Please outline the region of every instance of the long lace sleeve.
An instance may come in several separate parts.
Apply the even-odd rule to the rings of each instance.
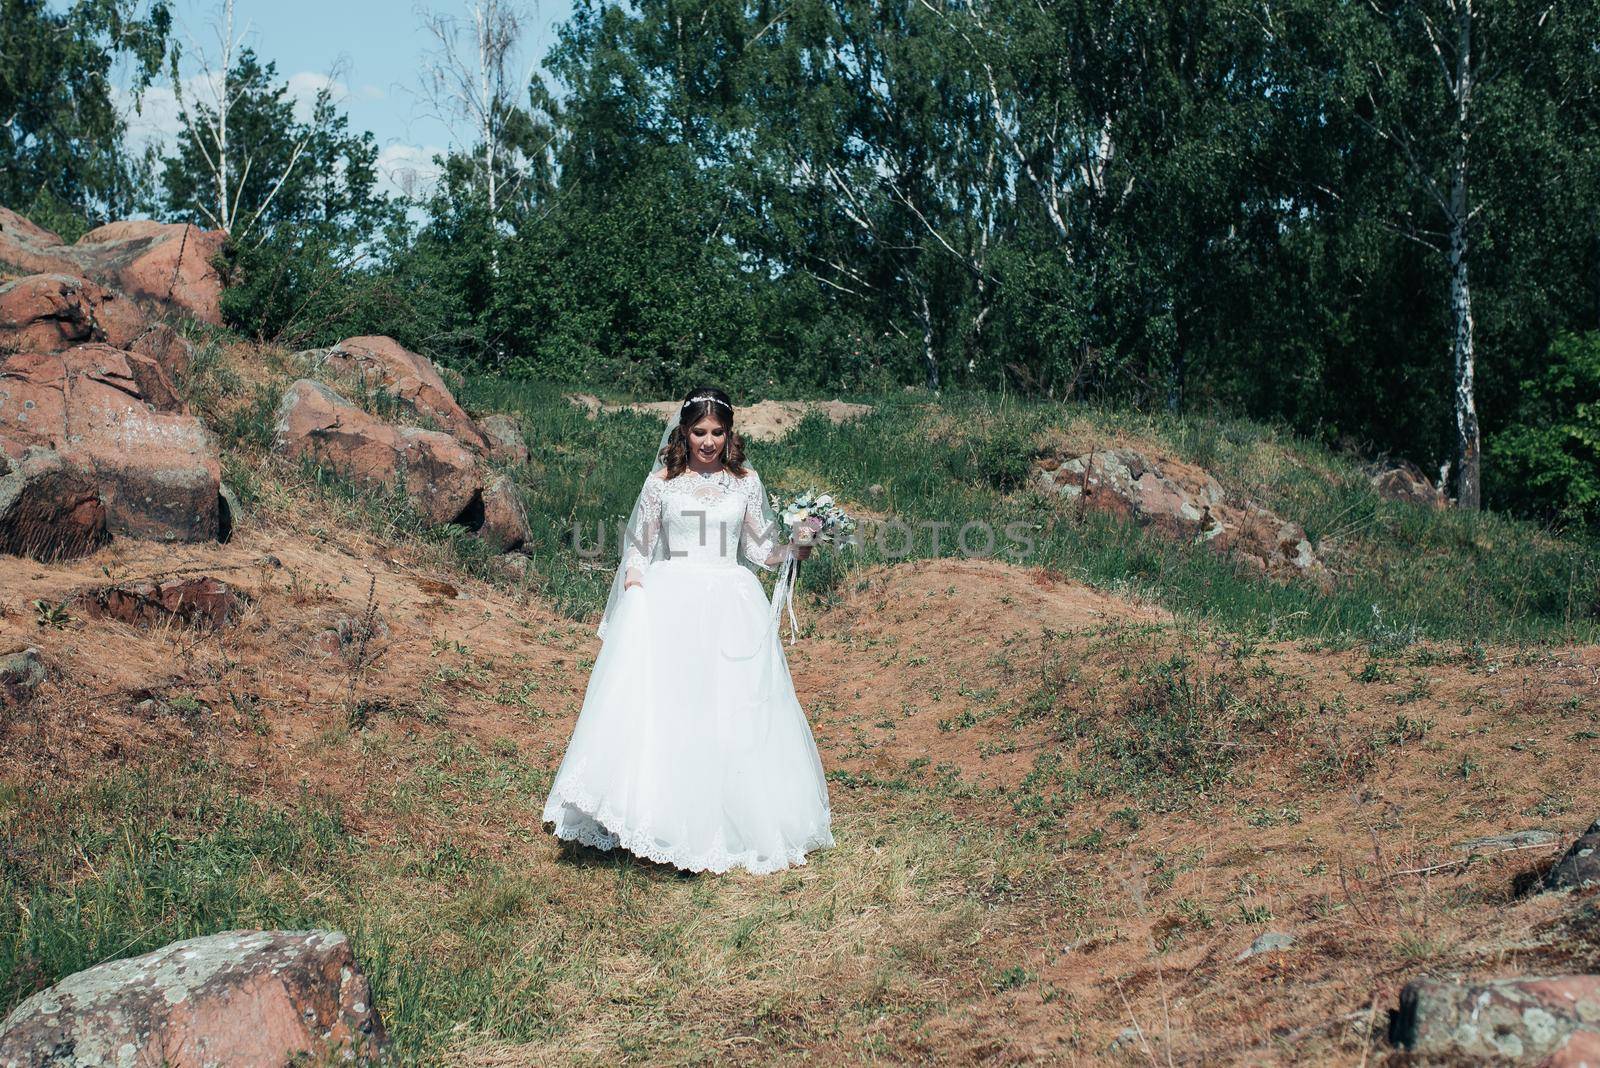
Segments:
[[[751,562],[768,571],[776,570],[787,556],[787,547],[778,541],[779,522],[769,503],[760,477],[754,468],[749,468],[746,477],[740,481],[745,494],[745,509],[741,532],[741,553]]]
[[[656,540],[660,535],[662,479],[653,476],[647,478],[642,493],[638,517],[626,533],[622,550],[627,579],[642,579],[645,568],[651,559]]]

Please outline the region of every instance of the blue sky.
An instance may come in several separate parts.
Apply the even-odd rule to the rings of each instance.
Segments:
[[[235,32],[264,59],[273,61],[299,102],[306,104],[333,73],[335,92],[355,128],[373,131],[381,150],[380,163],[388,188],[403,188],[409,175],[422,187],[433,176],[428,157],[470,137],[433,118],[418,92],[419,74],[432,41],[414,4],[373,0],[235,0]],[[176,36],[186,52],[216,53],[221,0],[173,0]],[[518,69],[541,60],[554,42],[557,27],[571,14],[571,0],[526,0],[520,6],[527,28]],[[178,125],[171,87],[162,83],[148,92],[140,115],[129,115],[130,136],[137,142],[170,140]],[[427,9],[444,14],[465,14],[465,0],[428,0]],[[204,83],[195,82],[185,92],[206,100]],[[184,70],[185,79],[196,79],[199,66],[188,60]]]

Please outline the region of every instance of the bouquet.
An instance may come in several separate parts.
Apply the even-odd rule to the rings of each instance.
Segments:
[[[857,527],[856,520],[836,504],[831,494],[819,494],[809,489],[784,501],[775,494],[771,495],[771,503],[781,522],[788,531],[790,543],[803,545],[836,544],[844,542],[854,534]],[[790,645],[794,643],[797,623],[792,603],[799,561],[791,555],[785,562],[772,598],[772,623],[776,624],[783,607],[787,605],[790,624]]]
[[[831,494],[818,495],[808,490],[794,496],[788,502],[781,502],[776,495],[772,495],[772,505],[789,531],[791,542],[811,545],[840,542],[849,538],[856,531],[856,520],[836,505]]]

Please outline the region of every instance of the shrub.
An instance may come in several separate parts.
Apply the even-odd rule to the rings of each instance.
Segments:
[[[1513,423],[1489,439],[1494,494],[1513,506],[1571,522],[1600,528],[1600,333],[1561,336],[1552,345],[1543,375],[1523,382],[1521,403]]]

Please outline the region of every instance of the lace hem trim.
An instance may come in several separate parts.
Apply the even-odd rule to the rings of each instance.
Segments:
[[[720,831],[713,847],[699,856],[665,846],[645,828],[629,828],[615,811],[583,791],[568,786],[553,790],[544,807],[542,820],[554,824],[554,834],[559,838],[607,851],[621,847],[640,857],[691,871],[709,871],[719,875],[739,866],[756,875],[768,874],[793,866],[805,866],[807,853],[815,849],[833,847],[835,843],[831,830],[831,807],[824,805],[821,827],[812,831],[801,845],[787,848],[779,856],[767,856],[755,849],[731,852],[722,848]],[[573,809],[589,822],[567,823],[565,810]]]

